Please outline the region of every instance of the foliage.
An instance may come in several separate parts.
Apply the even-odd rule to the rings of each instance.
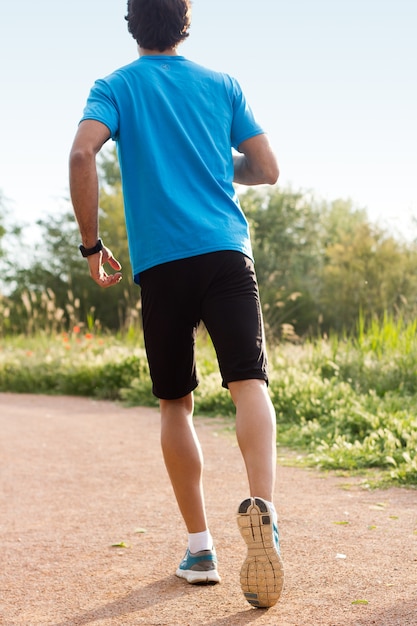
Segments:
[[[399,241],[380,228],[370,223],[365,210],[356,208],[350,201],[336,200],[330,203],[318,203],[308,194],[294,193],[290,189],[279,191],[275,189],[256,191],[251,189],[241,197],[242,205],[250,221],[256,266],[264,312],[267,334],[273,340],[287,335],[289,327],[295,329],[292,338],[328,333],[332,331],[353,333],[360,312],[368,320],[385,312],[396,314],[400,311],[409,318],[415,316],[417,300],[417,247],[415,242]]]
[[[339,331],[346,329],[352,330],[352,320],[356,320],[360,312],[367,318],[383,315],[387,311],[393,312],[405,307],[409,299],[415,301],[417,276],[415,266],[417,258],[415,249],[407,246],[367,223],[362,223],[351,232],[342,233],[337,241],[327,246],[326,251],[327,260],[323,270],[323,287],[321,297],[321,307],[326,313],[327,327]]]
[[[0,193],[0,258],[4,255],[4,251],[3,248],[2,241],[6,233],[5,223],[5,210],[3,198],[1,192]]]
[[[319,201],[310,193],[274,187],[239,190],[241,203],[250,225],[267,337],[272,344],[284,338],[298,343],[304,339],[336,332],[340,335],[354,333],[359,313],[367,321],[386,313],[412,320],[417,311],[417,243],[398,240],[369,222],[366,210],[355,207],[350,200]],[[4,212],[0,196],[0,259],[7,270],[2,273],[3,281],[8,280],[7,299],[4,294],[0,307],[7,313],[2,330],[3,334],[40,331],[44,321],[52,331],[67,330],[75,324],[114,331],[136,328],[140,319],[139,289],[133,282],[126,237],[120,172],[115,149],[106,149],[100,155],[100,234],[122,264],[124,281],[108,290],[100,289],[90,278],[87,263],[80,257],[78,249],[79,235],[72,211],[59,212],[38,222],[42,243],[32,247],[26,260],[10,258],[1,244],[12,231],[3,218]]]
[[[92,281],[89,275],[88,265],[79,252],[79,231],[72,211],[62,212],[37,221],[37,225],[43,234],[41,243],[34,243],[29,265],[16,265],[7,280],[15,286],[7,298],[3,297],[0,307],[9,312],[2,333],[12,333],[67,330],[76,324],[89,327],[94,326],[114,330],[124,329],[137,324],[140,315],[139,304],[139,291],[132,278],[124,224],[123,203],[118,166],[114,153],[103,153],[101,165],[105,174],[112,180],[112,187],[103,183],[100,196],[100,218],[101,236],[123,265],[123,281],[109,291],[103,290]]]
[[[319,211],[310,197],[290,190],[278,191],[274,188],[261,192],[251,189],[241,196],[241,204],[251,226],[252,240],[261,297],[263,305],[266,329],[269,337],[280,337],[284,325],[292,324],[300,332],[316,324],[318,312],[315,302],[319,278],[319,268],[321,264],[319,242]]]
[[[341,339],[334,337],[327,342],[316,342],[308,361],[309,373],[314,372],[314,380],[319,386],[313,391],[314,405],[334,389],[344,390],[341,399],[334,402],[324,402],[324,406],[332,406],[331,421],[326,411],[320,412],[320,417],[314,416],[311,424],[305,423],[305,432],[314,431],[314,437],[307,437],[305,443],[313,443],[315,449],[314,460],[327,467],[368,467],[372,465],[380,467],[391,467],[390,475],[395,480],[417,484],[417,410],[416,405],[417,383],[417,349],[416,320],[407,323],[386,314],[381,322],[374,320],[367,324],[362,316],[359,320],[357,336]],[[330,434],[326,429],[330,422]]]
[[[147,361],[143,348],[133,346],[127,341],[122,342],[107,336],[94,335],[75,326],[71,333],[61,333],[55,336],[40,335],[31,339],[15,337],[4,342],[0,354],[0,391],[24,393],[42,393],[60,395],[90,396],[105,399],[120,399],[122,390],[138,379],[144,381],[150,389]]]
[[[355,338],[319,340],[300,346],[285,343],[270,351],[270,392],[277,416],[278,444],[304,451],[305,463],[318,467],[353,471],[377,468],[383,472],[386,480],[402,484],[417,485],[417,383],[416,378],[417,340],[415,323],[407,324],[387,317],[383,323],[366,325],[362,320]],[[131,405],[157,405],[152,393],[145,353],[140,339],[132,334],[117,337],[86,332],[75,326],[70,333],[9,338],[0,342],[0,391],[82,395],[119,400]],[[234,416],[234,408],[228,392],[222,388],[213,348],[207,336],[200,333],[197,346],[198,368],[201,382],[195,394],[196,414]],[[404,377],[406,371],[411,372],[405,385],[396,371],[399,363]]]
[[[22,226],[16,222],[13,218],[11,211],[1,190],[0,191],[0,268],[1,272],[0,279],[0,285],[2,284],[13,262],[10,258],[10,250],[14,248],[20,244],[22,230]]]

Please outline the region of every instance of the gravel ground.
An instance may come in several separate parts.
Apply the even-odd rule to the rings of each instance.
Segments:
[[[238,626],[247,624],[285,626],[417,626],[417,490],[395,489],[372,491],[364,489],[359,478],[342,477],[285,466],[284,454],[280,457],[275,501],[278,509],[285,574],[284,590],[278,605],[268,610],[252,608],[245,600],[239,587],[239,572],[246,550],[235,521],[236,508],[247,495],[243,464],[233,436],[225,431],[223,421],[197,418],[197,427],[206,459],[206,498],[211,530],[215,539],[222,584],[208,587],[192,586],[173,575],[185,550],[186,534],[166,475],[159,446],[159,418],[156,410],[145,408],[123,408],[115,403],[79,398],[0,394],[0,542],[0,624],[7,626],[107,626],[111,625],[184,626]]]

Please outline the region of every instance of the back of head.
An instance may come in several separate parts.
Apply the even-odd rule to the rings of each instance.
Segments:
[[[175,47],[189,35],[188,31],[191,23],[191,0],[128,0],[127,8],[128,12],[125,18],[128,23],[128,30],[141,48],[162,51]]]

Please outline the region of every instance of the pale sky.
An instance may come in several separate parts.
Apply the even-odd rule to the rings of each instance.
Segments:
[[[231,74],[239,80],[259,121],[268,133],[279,160],[282,188],[290,184],[297,190],[313,191],[317,197],[328,199],[351,198],[359,208],[367,208],[371,220],[389,228],[410,233],[412,215],[417,215],[417,0],[194,0],[191,38],[179,49],[180,53],[200,63]],[[0,10],[0,110],[2,127],[0,149],[0,188],[17,221],[33,221],[66,207],[68,192],[67,155],[91,85],[96,79],[137,58],[136,44],[126,29],[126,0],[72,0],[65,2],[46,0],[3,0]]]

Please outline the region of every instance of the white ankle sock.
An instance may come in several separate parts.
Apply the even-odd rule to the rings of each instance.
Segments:
[[[213,540],[210,532],[207,528],[207,530],[201,532],[188,534],[188,547],[191,553],[194,554],[203,550],[212,550],[213,546]]]

